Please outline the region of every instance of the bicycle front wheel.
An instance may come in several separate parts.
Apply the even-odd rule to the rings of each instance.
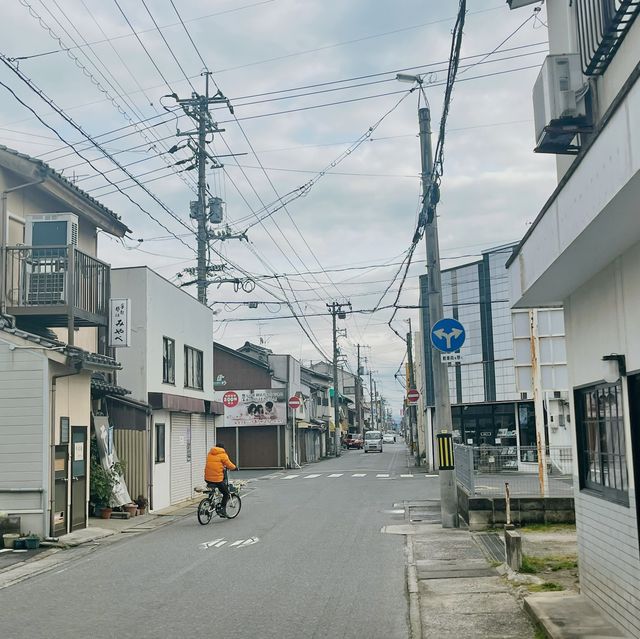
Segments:
[[[239,495],[235,493],[232,493],[228,502],[226,506],[226,512],[227,518],[232,519],[236,517],[239,513],[241,509],[241,500]]]
[[[197,516],[198,520],[201,525],[205,525],[209,523],[212,517],[213,511],[213,507],[208,497],[202,499],[198,506],[197,512]]]

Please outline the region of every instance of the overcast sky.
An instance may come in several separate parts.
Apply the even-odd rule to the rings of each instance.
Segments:
[[[234,106],[239,125],[223,104],[211,112],[225,132],[214,137],[212,153],[241,155],[220,159],[225,168],[209,171],[209,190],[226,201],[226,221],[235,232],[247,230],[248,241],[230,240],[212,245],[228,262],[212,254],[212,263],[226,262],[226,277],[240,276],[231,263],[256,277],[253,293],[236,292],[232,283],[210,286],[209,297],[216,319],[215,339],[233,348],[251,340],[308,362],[322,357],[292,318],[290,308],[276,300],[288,298],[321,351],[331,355],[331,323],[325,303],[350,300],[355,312],[374,309],[409,245],[415,227],[420,184],[420,152],[417,134],[418,93],[394,79],[396,72],[423,73],[436,131],[457,2],[429,0],[172,0],[126,0],[5,0],[0,28],[2,55],[20,59],[18,68],[150,190],[164,206],[149,196],[39,98],[4,64],[0,79],[141,207],[136,206],[38,120],[0,85],[0,143],[45,160],[119,214],[133,232],[122,244],[102,235],[99,256],[117,266],[147,264],[175,283],[183,268],[195,265],[195,238],[190,232],[189,201],[194,199],[195,171],[173,173],[190,165],[167,166],[189,157],[186,150],[165,153],[177,141],[175,130],[190,131],[189,118],[163,110],[176,104],[167,94],[188,98],[193,90],[204,93],[203,58],[215,84]],[[503,0],[470,0],[462,49],[462,62],[448,121],[438,223],[444,268],[475,259],[482,250],[520,239],[555,185],[554,158],[534,153],[531,89],[547,49],[544,7],[535,19],[531,7],[511,12]],[[339,323],[348,333],[339,343],[354,371],[356,346],[359,342],[381,390],[398,418],[404,390],[393,378],[405,354],[405,344],[386,326],[392,310],[354,314]],[[260,223],[261,211],[307,182],[341,156],[342,161],[312,185],[308,192]],[[418,275],[424,272],[424,249],[419,246],[399,303],[418,304]],[[418,311],[400,310],[393,326],[405,334],[409,317],[417,328]],[[368,140],[346,156],[341,155],[383,117]],[[397,281],[382,304],[392,304],[398,289]],[[270,302],[250,310],[243,302],[254,301]]]

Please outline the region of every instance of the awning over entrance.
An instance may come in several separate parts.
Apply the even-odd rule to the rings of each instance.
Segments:
[[[152,409],[164,409],[176,412],[195,413],[205,413],[205,400],[201,399],[165,393],[150,392],[148,395],[148,400]]]

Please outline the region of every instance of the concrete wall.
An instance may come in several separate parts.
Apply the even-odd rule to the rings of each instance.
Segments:
[[[520,526],[533,523],[575,523],[574,498],[539,498],[511,498],[511,523]],[[471,497],[465,489],[458,484],[458,511],[460,515],[467,523],[471,531],[479,531],[502,526],[506,523],[506,503],[504,498],[482,497]]]
[[[48,435],[49,431],[48,366],[47,359],[42,353],[26,350],[9,350],[9,343],[0,337],[0,510],[21,516],[22,529],[44,534],[46,529],[46,514],[41,506],[48,497]],[[10,489],[31,490],[36,492],[2,492]]]
[[[581,587],[584,592],[635,636],[640,635],[640,587],[638,581],[640,566],[638,519],[635,497],[634,472],[628,402],[625,401],[625,432],[629,481],[629,506],[621,506],[576,489],[576,511]],[[567,326],[570,379],[573,387],[596,383],[603,379],[601,356],[611,353],[625,353],[627,360],[627,368],[631,371],[640,369],[640,337],[637,330],[638,318],[637,301],[640,297],[640,245],[636,245],[570,296],[565,304],[565,317]],[[623,396],[627,398],[627,383],[623,377]],[[573,484],[579,485],[576,468]],[[574,444],[574,458],[577,450]]]

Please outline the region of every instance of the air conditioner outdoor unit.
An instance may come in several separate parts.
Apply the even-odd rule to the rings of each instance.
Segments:
[[[69,266],[66,245],[78,246],[78,216],[72,213],[50,213],[26,216],[26,245],[31,247],[30,258],[27,262],[24,283],[26,304],[38,306],[65,304],[66,279]]]
[[[590,130],[586,102],[587,87],[583,78],[579,54],[548,55],[534,85],[533,94],[534,117],[536,141],[535,152],[576,154],[579,148],[571,143],[577,134]]]
[[[78,239],[78,216],[72,213],[61,213],[36,214],[26,216],[26,235],[25,243],[29,246],[73,245],[77,247]]]
[[[565,402],[568,400],[568,392],[566,391],[553,391],[553,399],[557,400],[561,400]]]

